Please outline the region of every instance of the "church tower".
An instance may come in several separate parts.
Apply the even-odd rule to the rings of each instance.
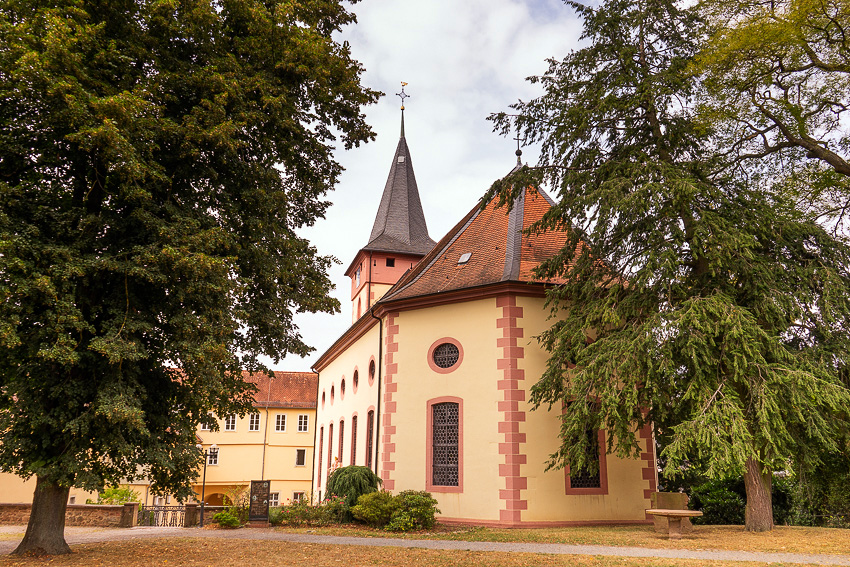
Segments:
[[[409,149],[405,140],[404,121],[404,107],[402,104],[401,129],[400,137],[368,243],[359,251],[345,273],[351,280],[352,322],[358,319],[397,282],[404,273],[415,266],[436,244],[429,236],[416,182]],[[407,96],[402,87],[402,102]]]

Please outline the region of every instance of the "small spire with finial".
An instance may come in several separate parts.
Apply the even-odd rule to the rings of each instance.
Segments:
[[[517,165],[520,166],[522,165],[521,158],[522,154],[522,150],[520,149],[520,145],[521,139],[518,134],[516,138],[513,139],[517,142],[517,149],[515,153],[517,157]]]
[[[405,111],[404,100],[411,95],[406,94],[404,90],[408,83],[404,82],[401,82],[402,87],[400,93],[396,93],[396,96],[399,96],[401,100],[401,138],[405,137],[404,126],[404,109]]]

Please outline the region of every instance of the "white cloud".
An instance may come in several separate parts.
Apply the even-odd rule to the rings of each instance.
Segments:
[[[395,97],[402,81],[408,82],[406,108],[406,133],[430,235],[436,241],[470,209],[494,180],[508,172],[515,163],[515,142],[495,135],[486,116],[505,109],[518,99],[528,100],[541,92],[524,78],[546,71],[546,57],[561,58],[577,45],[581,27],[572,10],[559,0],[365,0],[352,6],[359,23],[340,33],[340,40],[349,40],[354,57],[365,66],[364,84],[388,94],[378,104],[366,109],[367,119],[378,136],[376,141],[348,152],[339,150],[336,157],[346,169],[337,188],[327,197],[334,203],[325,219],[303,232],[323,254],[337,256],[343,263],[330,271],[343,312],[334,316],[305,314],[295,318],[306,341],[318,351],[305,359],[290,356],[272,367],[287,370],[304,370],[350,325],[349,283],[342,273],[357,252],[367,241],[399,136],[399,99]],[[524,148],[523,160],[533,163],[537,156],[534,148]]]

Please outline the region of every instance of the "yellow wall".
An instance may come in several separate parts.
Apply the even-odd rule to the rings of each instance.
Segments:
[[[0,473],[0,502],[5,503],[31,503],[36,484],[36,480],[34,476],[25,481],[20,477],[10,473]],[[96,499],[98,494],[75,488],[71,488],[69,495],[69,501],[78,504],[85,504],[87,499]]]
[[[393,422],[396,426],[394,461],[398,464],[392,476],[397,490],[409,489],[424,490],[426,485],[426,440],[427,400],[450,395],[463,399],[464,489],[462,493],[434,493],[443,516],[498,520],[500,479],[498,472],[501,459],[498,448],[497,424],[501,417],[497,407],[498,399],[496,361],[502,349],[497,349],[496,307],[494,299],[479,300],[402,312],[397,317],[399,350],[396,357],[399,372],[396,378],[399,390],[393,395],[399,410]],[[428,352],[433,343],[445,337],[456,339],[463,346],[463,359],[456,371],[446,374],[435,373],[428,365]]]
[[[218,465],[207,465],[205,496],[224,493],[235,485],[249,486],[251,480],[271,480],[271,493],[278,492],[281,505],[292,498],[294,492],[303,492],[309,496],[311,489],[311,474],[313,458],[313,442],[315,423],[315,409],[293,408],[259,408],[260,422],[258,431],[249,431],[249,415],[242,418],[237,417],[235,431],[225,431],[225,421],[219,418],[219,432],[197,430],[202,440],[202,447],[207,450],[214,445],[219,449]],[[298,432],[298,415],[308,415],[307,432]],[[276,415],[285,415],[285,432],[276,431]],[[299,448],[306,451],[303,466],[296,466],[296,453]],[[194,486],[200,500],[202,470]],[[264,454],[264,435],[266,440]]]
[[[523,521],[568,521],[645,519],[644,510],[649,507],[648,501],[643,499],[643,488],[649,488],[649,483],[642,479],[643,461],[630,459],[626,460],[607,454],[608,495],[565,495],[565,474],[563,470],[544,472],[545,464],[549,456],[558,449],[559,420],[556,410],[547,411],[545,407],[532,411],[530,402],[526,401],[523,405],[526,412],[526,420],[520,428],[531,442],[522,446],[528,456],[528,463],[521,467],[521,472],[528,480],[528,490],[523,491],[523,498],[534,503],[523,516]],[[546,319],[548,312],[543,307],[543,298],[517,297],[517,305],[523,308],[524,339],[519,342],[525,349],[520,365],[525,372],[527,389],[531,386],[544,371],[548,354],[537,345],[537,341],[532,338],[551,326],[551,321]]]
[[[379,340],[380,334],[378,322],[376,320],[374,326],[366,332],[344,352],[319,372],[319,404],[317,412],[317,431],[323,432],[324,440],[322,444],[321,469],[316,467],[316,481],[313,488],[317,498],[320,491],[324,494],[328,468],[328,426],[333,422],[334,430],[332,458],[339,458],[343,465],[351,465],[352,429],[352,416],[357,415],[356,464],[363,466],[366,462],[367,413],[371,407],[376,410],[375,420],[377,425],[377,403]],[[339,454],[339,421],[344,419],[343,454]],[[369,385],[369,363],[373,358],[376,362],[376,370],[373,384]],[[353,380],[355,369],[358,373],[358,385],[355,389]],[[341,383],[345,380],[345,395],[341,394]],[[378,442],[378,431],[374,432],[374,443]],[[319,451],[320,441],[317,437],[315,450]],[[374,444],[372,454],[374,470]],[[331,397],[332,387],[334,391],[333,401]]]

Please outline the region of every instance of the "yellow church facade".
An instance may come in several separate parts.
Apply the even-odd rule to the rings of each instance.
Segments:
[[[539,262],[559,249],[566,237],[562,234],[525,235],[521,231],[540,218],[552,203],[543,192],[530,187],[518,198],[510,212],[493,204],[473,209],[437,244],[428,236],[403,127],[370,239],[347,270],[351,283],[353,324],[313,366],[319,374],[316,452],[313,475],[314,495],[321,498],[329,473],[337,466],[356,464],[374,469],[388,491],[427,490],[437,498],[441,521],[517,527],[648,522],[645,513],[658,481],[651,428],[641,431],[644,452],[638,460],[605,455],[606,431],[592,432],[599,440],[598,473],[545,470],[549,456],[558,449],[559,414],[556,408],[531,410],[529,389],[545,369],[547,354],[534,338],[551,325],[544,303],[547,282],[535,281],[532,270]]]

